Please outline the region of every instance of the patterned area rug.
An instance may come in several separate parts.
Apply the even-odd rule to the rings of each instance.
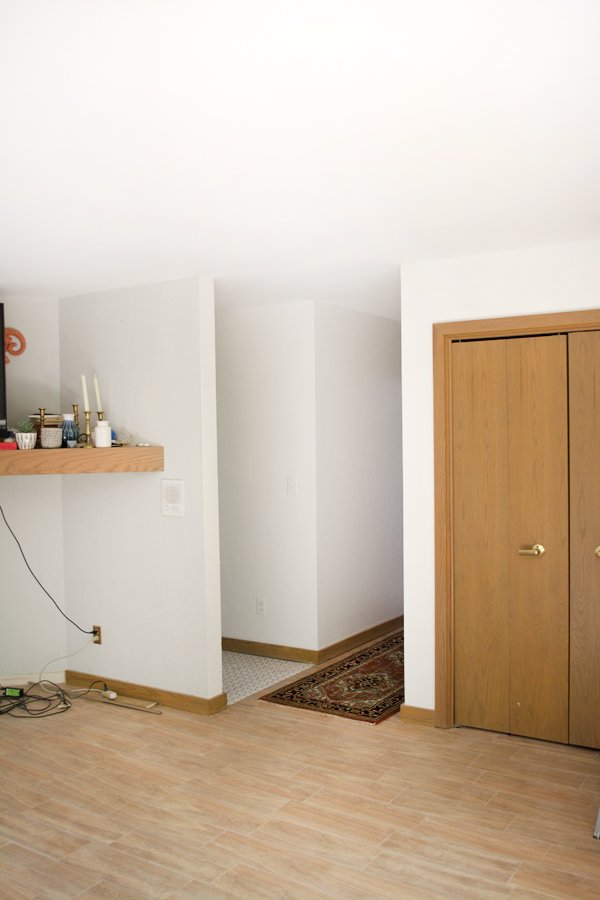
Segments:
[[[371,723],[377,723],[398,712],[404,698],[403,631],[400,631],[365,649],[264,696],[259,699],[283,705],[329,713]]]

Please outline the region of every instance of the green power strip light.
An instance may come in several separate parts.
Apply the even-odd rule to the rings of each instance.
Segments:
[[[24,690],[20,688],[8,687],[0,687],[0,697],[5,696],[3,697],[16,698],[20,698],[24,696]]]

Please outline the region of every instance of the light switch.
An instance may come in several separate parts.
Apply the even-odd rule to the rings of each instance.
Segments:
[[[184,512],[183,507],[183,482],[180,480],[162,480],[162,489],[161,493],[162,511],[163,516],[183,516]]]

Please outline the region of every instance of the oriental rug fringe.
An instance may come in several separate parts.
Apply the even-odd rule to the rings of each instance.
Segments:
[[[403,629],[369,647],[268,694],[263,695],[260,699],[287,706],[323,712],[375,724],[398,712],[404,700]]]

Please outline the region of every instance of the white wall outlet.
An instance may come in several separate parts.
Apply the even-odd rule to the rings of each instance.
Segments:
[[[256,603],[256,607],[257,615],[266,616],[267,614],[267,604],[266,599],[262,598],[257,598]]]
[[[161,500],[162,504],[162,512],[163,516],[183,516],[184,512],[183,501],[183,482],[180,480],[162,480]]]
[[[298,494],[298,478],[295,476],[289,476],[287,479],[287,494],[295,496]]]

